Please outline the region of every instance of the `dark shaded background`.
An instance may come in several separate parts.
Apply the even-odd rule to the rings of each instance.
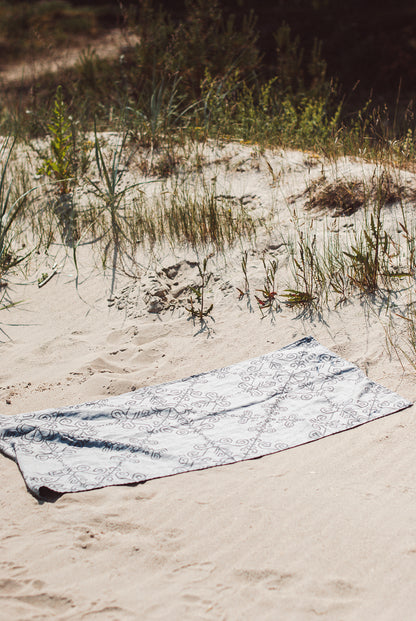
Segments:
[[[354,98],[363,101],[372,93],[374,100],[385,101],[390,104],[395,102],[400,84],[402,100],[413,98],[416,94],[416,0],[232,0],[219,3],[226,10],[240,16],[253,10],[258,18],[257,24],[260,35],[258,43],[264,57],[265,64],[272,71],[275,54],[275,43],[274,34],[283,22],[289,24],[293,33],[299,36],[305,50],[311,49],[314,37],[322,41],[322,54],[328,65],[328,74],[338,79],[344,93],[351,96],[351,92],[355,85]],[[179,16],[183,14],[185,2],[180,0],[160,2],[168,11]]]
[[[315,38],[322,40],[322,54],[328,65],[328,75],[336,77],[340,83],[343,93],[361,101],[366,100],[371,92],[375,101],[395,102],[399,86],[402,100],[413,98],[416,94],[416,0],[229,0],[218,3],[225,12],[234,13],[239,19],[252,10],[257,16],[257,26],[260,34],[258,44],[262,52],[266,70],[272,73],[276,55],[274,34],[283,22],[289,24],[293,33],[299,36],[305,50],[310,49]],[[71,5],[100,7],[102,18],[109,26],[122,21],[118,0],[69,0]],[[183,17],[187,0],[162,0],[153,4],[162,6],[174,17]],[[122,0],[120,5],[133,10],[140,6],[141,0]],[[20,0],[12,0],[6,4],[18,5]]]
[[[359,90],[363,97],[372,89],[377,97],[384,97],[389,100],[396,97],[400,81],[403,96],[413,96],[416,92],[416,2],[407,0],[390,1],[356,0],[337,1],[325,0],[302,0],[280,1],[269,3],[264,0],[257,1],[245,0],[247,6],[255,6],[259,19],[259,26],[265,40],[259,41],[268,57],[273,42],[273,27],[285,20],[300,37],[306,48],[310,46],[315,36],[323,42],[322,53],[327,62],[329,75],[337,77],[347,92],[359,81]]]

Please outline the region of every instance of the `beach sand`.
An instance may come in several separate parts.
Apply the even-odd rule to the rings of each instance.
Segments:
[[[260,459],[154,480],[135,486],[123,486],[65,495],[51,503],[38,501],[28,493],[16,464],[0,455],[0,619],[125,620],[305,620],[317,618],[340,621],[413,619],[416,605],[414,578],[416,571],[416,463],[414,457],[416,421],[413,407],[360,427]],[[320,316],[299,317],[297,312],[284,306],[263,318],[253,296],[239,300],[237,287],[242,288],[241,246],[209,260],[214,275],[207,296],[215,306],[203,326],[180,306],[169,306],[173,293],[197,279],[196,254],[188,249],[159,251],[134,280],[119,272],[111,294],[111,272],[99,268],[90,248],[79,249],[79,282],[70,256],[59,245],[27,273],[10,277],[9,295],[21,304],[1,312],[0,377],[1,414],[13,414],[84,402],[210,370],[270,352],[308,334],[364,370],[369,377],[413,401],[416,397],[415,372],[405,359],[400,361],[385,341],[390,312],[380,305],[377,313],[357,297]],[[286,171],[279,182],[271,180],[265,164],[222,173],[234,195],[253,194],[253,212],[262,206],[275,211],[280,224],[257,238],[247,261],[253,290],[261,286],[263,252],[288,269],[278,235],[294,226],[288,197],[302,193],[311,174],[320,175],[319,165],[311,173],[304,154],[291,152],[268,156],[274,171],[284,162]],[[56,261],[59,270],[45,286],[38,288],[38,275],[50,271]],[[367,163],[339,163],[336,174],[348,164],[353,175],[364,174]],[[251,147],[235,146],[238,157],[245,158]],[[155,297],[166,303],[156,313]],[[342,232],[347,219],[337,221]]]

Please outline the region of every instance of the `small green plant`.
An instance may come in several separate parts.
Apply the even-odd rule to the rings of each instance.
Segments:
[[[106,159],[103,153],[95,126],[95,156],[99,177],[99,181],[86,178],[92,187],[93,193],[102,201],[98,209],[97,217],[103,217],[104,227],[102,237],[105,241],[103,263],[106,264],[108,253],[111,247],[113,251],[112,265],[113,271],[112,291],[114,286],[115,271],[121,246],[123,242],[129,241],[129,218],[122,206],[126,193],[134,188],[138,187],[142,183],[136,183],[124,186],[120,183],[125,169],[122,163],[127,137],[126,132],[122,135],[121,140],[113,151],[110,163],[106,164]]]
[[[53,209],[58,221],[65,242],[72,245],[76,236],[76,213],[73,202],[71,191],[75,173],[75,142],[72,124],[63,98],[62,87],[58,86],[55,95],[52,118],[47,127],[50,133],[50,155],[41,155],[43,162],[42,166],[38,169],[38,174],[43,174],[53,179],[56,186],[58,196],[53,201]]]
[[[206,309],[205,302],[205,292],[213,273],[207,271],[207,267],[209,256],[203,259],[202,268],[200,263],[198,263],[198,268],[200,279],[200,283],[197,285],[189,287],[196,298],[191,295],[188,301],[189,306],[185,307],[192,317],[198,318],[201,321],[211,313],[213,309],[213,303]]]
[[[314,235],[311,243],[302,231],[298,231],[298,256],[292,254],[296,288],[288,288],[283,295],[285,299],[285,304],[290,307],[303,306],[311,306],[317,299],[317,288],[321,286],[322,275],[316,251],[316,235]]]
[[[351,247],[350,251],[344,253],[350,259],[351,269],[350,279],[353,285],[361,291],[365,293],[374,293],[379,287],[379,281],[381,276],[387,277],[389,273],[389,269],[388,262],[391,257],[391,238],[384,229],[381,214],[381,206],[377,205],[374,212],[370,214],[370,218],[366,218],[365,225],[361,233],[356,235],[355,243]]]
[[[117,237],[120,235],[122,229],[118,217],[118,210],[125,195],[130,187],[121,187],[120,183],[124,170],[122,163],[123,152],[126,144],[126,133],[121,137],[121,141],[113,151],[111,160],[109,166],[106,162],[99,140],[96,127],[94,133],[94,141],[95,157],[100,183],[88,178],[89,182],[92,186],[94,194],[101,199],[103,207],[110,215],[113,234]]]
[[[262,315],[265,310],[273,310],[278,308],[276,285],[275,283],[278,266],[278,261],[274,259],[270,260],[268,264],[263,256],[262,261],[265,272],[263,287],[257,291],[261,295],[254,295]]]
[[[291,308],[302,306],[306,307],[312,305],[315,298],[310,292],[306,291],[299,290],[293,289],[285,289],[286,293],[282,294],[285,299],[285,304]]]
[[[350,278],[349,267],[347,258],[343,250],[344,246],[341,243],[339,234],[334,230],[328,233],[328,238],[323,242],[322,257],[322,265],[323,279],[327,278],[327,293],[332,292],[336,294],[337,299],[335,307],[345,302],[350,297],[352,286]]]
[[[61,194],[67,194],[70,190],[70,182],[74,172],[73,167],[73,133],[71,123],[63,97],[62,91],[62,87],[58,86],[55,96],[52,119],[48,126],[51,138],[50,149],[52,153],[48,156],[44,156],[42,165],[37,172],[40,174],[44,174],[54,179],[58,184],[58,189]]]
[[[179,94],[179,90],[180,78],[175,77],[171,83],[163,78],[158,85],[154,85],[148,103],[146,102],[140,108],[127,107],[132,116],[131,120],[133,135],[140,143],[151,147],[150,161],[153,161],[153,153],[163,141],[169,133],[174,131],[178,126],[180,122],[198,103],[196,102],[187,106],[182,106],[182,98]]]

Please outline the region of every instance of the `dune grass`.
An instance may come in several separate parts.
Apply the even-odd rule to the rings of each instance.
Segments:
[[[19,246],[17,225],[25,205],[25,200],[29,194],[33,192],[34,188],[29,189],[16,197],[13,196],[13,185],[10,176],[10,161],[15,143],[11,137],[6,137],[0,146],[0,281],[4,274],[20,263],[29,255],[26,251],[22,253],[23,247]]]
[[[377,174],[369,181],[362,178],[327,180],[324,175],[309,183],[301,200],[307,223],[294,214],[294,233],[281,241],[291,276],[288,282],[281,278],[281,261],[274,256],[262,256],[264,279],[254,295],[262,316],[286,306],[300,312],[338,306],[354,296],[393,296],[399,285],[414,278],[416,263],[415,230],[403,207],[393,226],[386,226],[384,214],[388,205],[414,201],[413,191],[402,184],[396,172],[399,168],[414,170],[416,162],[415,139],[412,115],[390,114],[369,102],[353,114],[344,115],[343,96],[337,84],[327,76],[319,45],[305,51],[284,24],[278,29],[275,75],[267,74],[262,66],[253,16],[241,20],[225,15],[220,3],[188,3],[187,12],[180,24],[145,1],[130,25],[142,39],[140,45],[127,46],[116,59],[99,59],[91,50],[81,56],[75,66],[60,73],[40,76],[35,84],[4,85],[1,103],[0,130],[13,127],[15,137],[3,140],[0,155],[0,276],[9,273],[33,248],[47,250],[52,242],[65,244],[75,252],[85,242],[99,247],[104,267],[133,259],[138,245],[150,249],[156,244],[181,245],[207,252],[222,252],[227,247],[255,240],[258,231],[275,225],[249,212],[242,201],[218,192],[214,175],[204,170],[203,145],[235,141],[255,145],[262,154],[266,148],[286,147],[307,150],[313,167],[317,158],[335,165],[340,155],[351,155],[376,164]],[[37,168],[10,172],[11,154],[16,144],[29,145]],[[322,232],[310,225],[316,214],[330,219],[356,217],[348,236],[341,237],[325,219]],[[247,251],[243,251],[244,288],[237,290],[241,298],[250,296]],[[23,250],[20,221],[30,223],[31,245]],[[206,312],[203,298],[194,298],[192,314],[202,319]],[[133,163],[142,176],[139,182],[126,181]],[[281,179],[264,155],[275,188]],[[27,201],[35,186],[41,185],[35,207]],[[206,264],[200,273],[203,291],[205,287]],[[40,179],[31,186],[34,172]],[[155,188],[154,192],[143,191],[145,186]]]

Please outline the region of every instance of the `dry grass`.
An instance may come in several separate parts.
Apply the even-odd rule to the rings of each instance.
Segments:
[[[304,205],[305,209],[309,211],[325,212],[333,216],[350,216],[369,203],[376,203],[384,206],[399,203],[408,196],[408,191],[404,186],[394,179],[390,172],[383,170],[380,176],[374,175],[370,182],[366,184],[362,179],[338,179],[328,183],[324,175],[310,183],[304,193],[308,198]]]
[[[367,197],[364,184],[361,180],[338,180],[330,183],[326,183],[324,178],[319,179],[308,186],[306,193],[310,196],[303,207],[307,210],[324,211],[334,216],[351,215],[361,208],[366,203]]]
[[[215,183],[207,183],[203,181],[200,188],[187,185],[176,186],[170,191],[163,191],[153,202],[142,195],[135,199],[130,226],[135,230],[136,238],[142,242],[159,243],[165,241],[171,245],[180,244],[188,245],[194,248],[212,245],[218,250],[222,250],[228,245],[232,245],[238,240],[254,236],[256,228],[261,223],[249,215],[242,204],[234,199],[217,195]]]

